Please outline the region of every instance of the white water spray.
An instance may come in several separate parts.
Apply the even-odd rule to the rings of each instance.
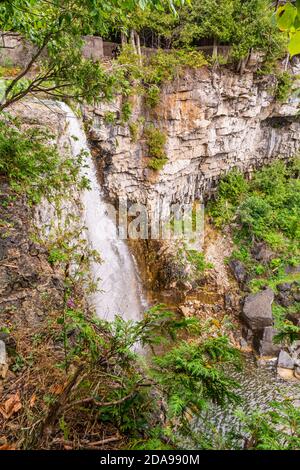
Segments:
[[[92,273],[95,279],[99,278],[99,291],[91,296],[91,302],[95,307],[97,315],[103,319],[112,320],[117,313],[127,320],[140,320],[142,309],[144,305],[141,288],[133,258],[125,241],[117,238],[115,222],[109,216],[109,206],[105,201],[98,181],[96,168],[88,147],[85,134],[78,119],[70,108],[64,103],[60,103],[60,107],[66,114],[66,120],[72,153],[74,157],[84,150],[87,156],[85,174],[90,182],[90,190],[85,190],[82,199],[84,210],[84,222],[87,229],[87,236],[92,248],[98,251],[104,263],[92,263]]]

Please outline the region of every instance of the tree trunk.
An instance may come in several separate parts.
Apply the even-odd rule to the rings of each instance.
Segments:
[[[127,44],[127,37],[124,32],[121,32],[121,45],[123,46]]]
[[[214,38],[213,47],[213,54],[212,54],[214,58],[217,58],[218,54],[218,42],[216,38]]]
[[[284,61],[284,71],[288,71],[287,70],[289,63],[290,58],[290,54],[288,53]]]
[[[136,31],[132,30],[130,32],[130,42],[135,52],[136,54],[137,52],[135,44],[135,32]]]
[[[141,49],[140,38],[139,34],[135,31],[134,32],[134,37],[135,39],[137,52],[139,56],[139,60],[141,66],[142,64],[142,54]]]

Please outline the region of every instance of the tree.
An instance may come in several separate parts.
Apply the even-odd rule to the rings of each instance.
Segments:
[[[170,41],[170,45],[177,46],[197,46],[203,38],[214,42],[214,55],[217,55],[217,47],[219,43],[232,46],[231,55],[236,61],[246,57],[252,49],[263,51],[268,58],[280,55],[284,47],[285,39],[278,29],[274,20],[274,8],[271,0],[195,0],[190,3],[185,3],[178,11],[177,17],[170,23],[166,11],[158,20],[152,15],[145,19],[143,29],[147,27]]]
[[[81,35],[98,33],[104,34],[108,27],[111,15],[116,16],[126,25],[126,17],[133,8],[138,5],[143,9],[149,2],[158,7],[162,3],[168,3],[173,9],[175,2],[171,0],[113,0],[51,0],[16,0],[10,1],[4,0],[0,5],[0,31],[13,31],[19,33],[34,46],[32,56],[26,65],[14,79],[8,82],[0,107],[0,111],[29,94],[45,93],[51,96],[62,98],[67,96],[79,100],[91,101],[110,97],[118,81],[99,64],[83,58],[81,52],[83,43]]]
[[[229,43],[233,36],[235,26],[234,19],[235,0],[195,0],[192,4],[182,9],[180,15],[179,38],[179,42],[186,44],[190,44],[193,42],[203,38],[214,40],[214,53],[217,54],[217,42]]]

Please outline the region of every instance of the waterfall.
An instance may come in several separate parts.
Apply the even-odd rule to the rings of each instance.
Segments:
[[[84,151],[86,155],[86,167],[83,171],[90,182],[90,190],[85,190],[82,197],[84,212],[84,223],[87,230],[87,236],[92,249],[97,250],[101,257],[102,263],[92,263],[92,273],[95,279],[99,278],[98,292],[91,295],[90,300],[95,309],[98,316],[111,321],[117,313],[127,320],[140,320],[142,311],[145,304],[140,283],[132,254],[131,254],[125,241],[117,238],[116,225],[109,215],[111,207],[105,202],[101,188],[98,181],[96,168],[87,144],[87,139],[80,122],[71,109],[64,103],[60,103],[59,108],[64,111],[67,125],[72,155],[75,156]]]

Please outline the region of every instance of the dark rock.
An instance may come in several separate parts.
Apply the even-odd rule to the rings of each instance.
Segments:
[[[300,380],[300,366],[295,366],[294,372],[294,376],[299,380]]]
[[[0,261],[6,258],[6,250],[7,252],[6,245],[6,241],[4,240],[0,237]]]
[[[286,274],[295,274],[300,273],[300,265],[296,266],[287,266],[285,269]]]
[[[286,351],[282,350],[281,350],[279,354],[278,360],[277,367],[288,369],[294,369],[294,366],[295,364],[293,359]]]
[[[247,272],[245,267],[243,263],[241,261],[233,259],[229,261],[229,266],[232,271],[235,278],[240,284],[243,284],[246,280],[247,276]]]
[[[296,302],[300,302],[300,293],[296,292],[294,293],[293,294],[293,298]]]
[[[233,305],[233,301],[232,296],[230,293],[226,292],[224,295],[224,306],[226,310],[227,310],[231,309]]]
[[[290,283],[280,283],[282,284],[278,284],[277,287],[278,290],[283,292],[290,291],[292,287],[292,284]]]
[[[9,354],[14,352],[16,349],[16,341],[12,335],[8,333],[2,332],[0,332],[0,341],[3,341],[5,344],[8,350],[8,352]]]
[[[262,330],[258,331],[255,335],[253,343],[255,349],[258,354],[262,356],[271,356],[275,357],[279,354],[281,347],[279,344],[273,344],[274,337],[278,332],[274,327],[268,326]]]
[[[248,342],[246,343],[252,343],[253,337],[253,333],[251,329],[246,327],[247,326],[243,326],[242,330],[242,334],[243,338]]]
[[[300,312],[294,312],[292,313],[288,313],[286,318],[294,324],[294,325],[299,326],[300,326]]]
[[[251,330],[260,330],[268,326],[272,326],[273,322],[272,311],[272,303],[274,299],[274,293],[272,289],[268,288],[256,294],[252,294],[246,297],[243,309],[241,314],[243,319]]]
[[[280,305],[284,307],[288,307],[292,305],[293,303],[293,301],[289,296],[287,292],[281,292],[276,296],[276,300]]]
[[[6,341],[9,337],[9,333],[4,332],[0,332],[0,341],[6,342]]]

